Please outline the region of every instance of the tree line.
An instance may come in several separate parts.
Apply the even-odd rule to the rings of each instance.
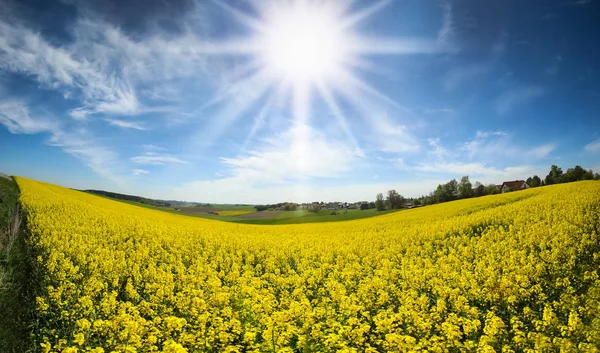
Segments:
[[[282,209],[286,211],[294,211],[297,209],[298,205],[295,203],[286,202],[284,203],[271,204],[261,205],[257,205],[253,207],[259,212],[262,211],[280,209]]]
[[[462,199],[501,193],[497,185],[493,184],[484,185],[477,180],[473,185],[468,176],[463,176],[459,181],[453,179],[444,184],[439,184],[436,189],[428,194],[418,198],[410,199],[405,198],[394,190],[389,190],[386,197],[381,193],[377,194],[375,204],[377,210],[392,209],[402,208],[404,205],[409,203],[414,206],[427,205]],[[538,187],[555,184],[572,182],[584,180],[600,180],[600,173],[595,173],[590,169],[587,170],[578,165],[564,172],[561,168],[556,165],[552,165],[547,176],[542,180],[537,174],[527,178],[525,181],[530,187]]]

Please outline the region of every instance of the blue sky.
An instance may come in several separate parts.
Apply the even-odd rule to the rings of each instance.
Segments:
[[[577,164],[600,172],[600,50],[598,46],[600,6],[599,1],[429,1],[333,2],[169,1],[0,1],[0,171],[76,188],[95,188],[165,199],[228,203],[256,203],[324,200],[356,201],[374,199],[375,194],[392,188],[407,196],[419,196],[432,190],[439,183],[468,174],[473,182],[495,183],[547,174],[551,163],[567,168]]]

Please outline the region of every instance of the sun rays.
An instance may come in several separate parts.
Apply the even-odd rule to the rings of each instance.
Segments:
[[[287,102],[284,115],[289,116],[291,125],[310,125],[313,118],[312,108],[317,100],[325,104],[339,129],[353,147],[360,151],[351,123],[344,114],[342,101],[352,106],[361,100],[368,100],[373,104],[383,105],[396,103],[359,77],[358,71],[367,71],[376,66],[375,57],[385,55],[423,54],[444,51],[443,47],[435,39],[429,40],[362,36],[358,25],[373,17],[391,2],[387,0],[379,1],[352,12],[352,1],[324,1],[294,0],[289,1],[252,1],[252,11],[244,11],[220,1],[215,2],[250,32],[244,38],[237,37],[211,44],[206,52],[212,55],[227,55],[245,60],[244,68],[229,86],[211,100],[211,104],[220,104],[225,106],[215,120],[216,128],[211,131],[211,138],[217,138],[231,124],[250,108],[259,104],[258,113],[245,141],[244,146],[255,136],[272,110],[274,100]],[[296,136],[294,143],[305,144],[305,136]]]

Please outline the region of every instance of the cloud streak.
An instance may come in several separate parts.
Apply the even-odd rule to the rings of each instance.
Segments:
[[[544,88],[537,86],[525,86],[509,90],[501,94],[496,103],[496,111],[498,115],[504,115],[508,114],[512,112],[517,108],[526,104],[532,100],[536,98],[541,97],[544,93]]]
[[[0,124],[4,125],[11,133],[18,134],[35,134],[46,133],[50,136],[47,142],[48,145],[59,147],[65,152],[77,158],[94,171],[99,174],[116,183],[122,183],[122,179],[113,172],[117,169],[117,154],[110,149],[106,147],[96,144],[86,131],[80,130],[66,130],[56,119],[41,117],[36,117],[31,115],[28,108],[22,101],[16,100],[4,100],[0,102]]]
[[[147,170],[141,169],[133,169],[132,172],[134,176],[138,176],[148,174],[150,174],[151,173]]]
[[[187,164],[187,162],[175,157],[168,154],[160,154],[153,152],[146,152],[144,155],[136,156],[129,158],[134,163],[144,165],[156,165],[177,164]]]
[[[123,128],[141,130],[147,130],[147,129],[142,123],[133,121],[128,121],[116,119],[111,119],[109,118],[104,120],[110,124],[110,125],[119,127]]]
[[[600,152],[600,139],[596,139],[598,140],[593,141],[586,145],[585,145],[584,149],[589,152]]]

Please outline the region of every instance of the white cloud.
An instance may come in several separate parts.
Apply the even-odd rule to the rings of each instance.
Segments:
[[[328,138],[323,134],[306,125],[295,125],[289,129],[267,140],[263,141],[263,145],[250,153],[233,158],[222,158],[222,162],[226,168],[224,177],[213,180],[203,180],[187,183],[174,191],[176,197],[187,200],[202,200],[207,202],[264,203],[285,201],[342,200],[374,199],[376,193],[369,191],[363,193],[359,190],[368,190],[368,186],[329,187],[309,184],[312,179],[346,179],[362,156],[361,152],[346,143]],[[388,189],[376,189],[382,192]]]
[[[541,173],[545,169],[539,166],[527,165],[514,166],[503,168],[498,168],[490,166],[484,163],[476,162],[467,163],[461,162],[435,162],[433,163],[420,163],[413,167],[413,169],[421,172],[425,172],[443,174],[449,174],[457,176],[462,176],[467,175],[473,178],[479,178],[491,182],[497,182],[505,180],[511,180],[524,179],[536,173]]]
[[[289,180],[295,180],[310,177],[333,177],[342,176],[351,169],[351,165],[360,157],[361,153],[352,147],[341,142],[328,139],[322,134],[306,125],[296,125],[287,131],[267,140],[267,145],[246,155],[233,158],[222,158],[223,163],[230,168],[230,171],[236,178],[255,183],[277,183]]]
[[[584,149],[589,152],[600,152],[600,139],[596,139],[598,140],[593,141],[586,145],[585,145]]]
[[[466,153],[467,157],[471,160],[476,159],[492,160],[509,158],[514,161],[519,161],[535,159],[542,159],[548,156],[556,148],[556,144],[552,143],[548,143],[533,147],[523,145],[515,142],[508,133],[501,131],[477,131],[474,139],[466,142],[460,147],[460,152]]]
[[[504,115],[509,113],[519,106],[523,105],[534,99],[539,97],[544,94],[544,88],[537,86],[525,86],[521,87],[507,91],[500,95],[496,103],[496,112],[500,115]]]
[[[447,155],[448,151],[441,145],[439,138],[429,138],[428,141],[429,146],[433,148],[433,150],[429,152],[432,155],[440,159]]]
[[[30,116],[28,108],[21,102],[17,100],[5,100],[0,102],[0,124],[4,125],[12,134],[35,134],[43,132],[52,132],[58,130],[58,124],[52,120],[41,118],[33,118]]]
[[[164,151],[167,149],[165,148],[157,145],[151,144],[143,144],[141,147],[144,151],[149,152]]]
[[[438,32],[437,39],[439,45],[443,47],[448,47],[454,38],[454,27],[453,12],[451,4],[447,3],[443,9],[443,17],[442,26]]]
[[[40,34],[17,22],[8,22],[0,19],[0,69],[28,75],[36,79],[45,87],[62,92],[65,98],[81,100],[82,107],[71,110],[70,115],[77,120],[82,120],[91,115],[99,113],[125,115],[135,115],[147,110],[140,101],[136,91],[137,86],[143,87],[142,91],[146,98],[164,101],[166,96],[177,97],[180,88],[168,81],[177,78],[189,78],[193,73],[207,73],[206,54],[214,50],[209,43],[200,41],[197,36],[189,32],[176,37],[166,38],[156,34],[152,36],[139,39],[134,39],[126,35],[119,29],[105,22],[79,18],[72,27],[72,42],[62,47],[48,41]],[[160,82],[161,90],[151,89],[143,84]]]
[[[136,164],[149,165],[155,165],[176,164],[186,164],[188,163],[176,157],[172,156],[168,154],[160,154],[152,152],[146,152],[144,155],[131,157],[130,160]]]
[[[492,136],[507,136],[508,134],[502,131],[496,130],[498,131],[477,131],[476,134],[476,138],[486,138]]]
[[[555,144],[546,144],[533,148],[528,151],[526,151],[526,154],[534,158],[541,159],[547,157],[551,152],[555,150],[556,146]]]
[[[142,123],[133,121],[128,121],[117,119],[106,119],[104,120],[110,124],[110,125],[119,127],[123,128],[127,128],[141,130],[147,130],[147,129]]]
[[[50,88],[61,90],[66,97],[71,97],[74,91],[81,92],[85,108],[73,110],[70,114],[77,119],[81,119],[94,112],[102,112],[126,114],[134,114],[140,106],[129,83],[118,77],[114,71],[109,71],[98,64],[93,57],[86,57],[84,52],[74,51],[72,47],[58,47],[49,43],[39,34],[27,28],[0,21],[0,68],[33,76],[42,84]]]
[[[27,134],[48,133],[50,137],[47,143],[53,146],[59,147],[65,152],[79,159],[94,171],[99,174],[117,183],[121,183],[121,179],[117,177],[114,173],[117,157],[113,151],[105,147],[95,144],[92,138],[83,130],[67,130],[58,122],[50,118],[40,117],[34,117],[30,115],[29,110],[23,102],[16,100],[5,100],[0,102],[0,124],[4,125],[11,133],[18,134]]]
[[[381,151],[389,153],[400,153],[415,152],[419,150],[420,146],[413,136],[409,133],[408,128],[404,125],[397,125],[390,121],[384,113],[373,120],[372,124],[374,131],[372,139],[378,146]]]
[[[403,158],[398,158],[396,161],[396,165],[398,169],[403,170],[409,170],[410,168],[410,166],[406,164]]]
[[[148,170],[140,169],[133,169],[132,171],[133,175],[137,176],[145,174],[149,174],[150,172]]]

